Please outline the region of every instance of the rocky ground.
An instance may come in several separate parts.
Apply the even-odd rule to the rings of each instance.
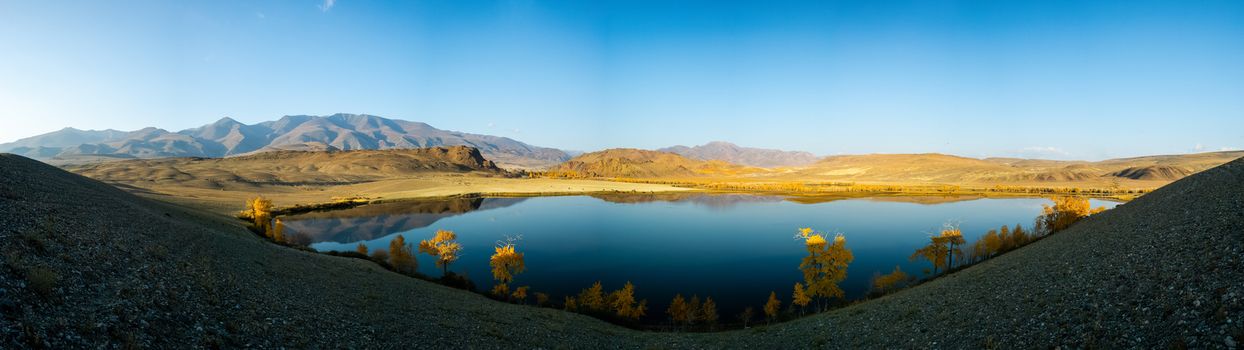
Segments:
[[[315,254],[269,244],[259,239],[228,217],[133,196],[110,186],[14,155],[0,155],[0,348],[47,347],[240,347],[595,348],[934,348],[1157,347],[1234,348],[1244,336],[1244,159],[1194,175],[1118,208],[1090,218],[1064,232],[944,278],[882,298],[795,321],[744,330],[702,334],[640,332],[624,329],[581,315],[491,301],[480,296],[401,276],[363,261]]]

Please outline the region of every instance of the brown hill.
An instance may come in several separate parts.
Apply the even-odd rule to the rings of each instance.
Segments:
[[[963,182],[967,180],[977,180],[981,178],[1010,171],[1012,167],[1007,165],[983,160],[949,155],[929,153],[930,154],[879,154],[830,156],[802,170],[800,174],[810,177],[831,180],[856,180],[902,182],[920,182],[943,183]]]
[[[67,166],[68,170],[97,179],[117,183],[173,183],[194,187],[217,188],[226,183],[282,184],[290,185],[350,183],[402,177],[435,172],[477,172],[499,174],[505,173],[492,162],[483,158],[478,149],[462,146],[411,149],[342,151],[330,152],[277,151],[228,158],[173,158],[128,160],[105,163]]]
[[[819,162],[792,172],[775,174],[785,179],[907,183],[936,183],[982,185],[1000,184],[1078,186],[1110,186],[1122,181],[1140,181],[1131,184],[1142,187],[1154,187],[1244,156],[1244,152],[1236,151],[1113,159],[1095,162],[997,158],[978,159],[939,154],[880,154],[837,156],[826,157]]]
[[[688,177],[742,173],[750,171],[761,171],[762,169],[745,167],[720,161],[706,161],[691,159],[674,153],[646,150],[620,148],[582,154],[556,167],[552,171],[559,173],[593,177],[621,177],[625,178]]]
[[[1152,165],[1148,166],[1130,167],[1125,169],[1109,173],[1108,175],[1118,177],[1141,180],[1175,180],[1189,175],[1194,172],[1181,167],[1163,165]]]

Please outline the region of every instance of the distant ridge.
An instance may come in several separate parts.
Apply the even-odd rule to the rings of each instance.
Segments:
[[[690,147],[680,145],[659,149],[658,151],[675,153],[690,158],[700,160],[717,160],[736,164],[759,167],[782,167],[801,166],[811,164],[817,161],[818,157],[808,152],[742,147],[725,141],[714,141],[703,145]]]
[[[692,159],[674,153],[637,149],[619,148],[582,154],[556,167],[553,171],[565,174],[571,174],[579,176],[598,177],[648,178],[661,177],[687,177],[714,174],[725,174],[744,171],[748,169],[761,170],[718,161],[707,161]]]
[[[174,132],[151,127],[129,132],[112,130],[86,131],[69,128],[0,145],[0,152],[9,152],[38,159],[68,159],[92,156],[106,156],[114,158],[211,157],[224,157],[271,150],[333,150],[399,149],[444,146],[469,146],[477,149],[488,158],[506,166],[522,168],[547,167],[569,159],[566,153],[556,149],[533,146],[509,138],[442,130],[424,123],[390,119],[364,114],[335,114],[330,116],[286,116],[277,120],[248,125],[227,117],[200,127]]]

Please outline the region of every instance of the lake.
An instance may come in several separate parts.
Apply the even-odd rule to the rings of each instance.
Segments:
[[[453,230],[464,247],[460,259],[449,268],[472,279],[479,290],[489,290],[493,284],[488,262],[497,241],[509,236],[522,236],[517,248],[525,254],[527,270],[510,286],[530,285],[533,292],[547,292],[557,302],[600,280],[608,292],[631,280],[636,286],[636,297],[649,299],[650,315],[662,316],[674,294],[713,296],[724,319],[731,319],[745,306],[756,306],[758,312],[771,291],[776,291],[784,306],[789,303],[793,284],[803,280],[797,265],[806,254],[802,241],[793,238],[798,227],[811,227],[821,232],[843,233],[855,258],[842,285],[849,299],[864,296],[875,273],[888,273],[897,265],[911,275],[921,275],[928,262],[908,260],[914,250],[926,244],[929,236],[947,222],[958,222],[969,244],[989,230],[1019,223],[1029,230],[1047,198],[897,197],[850,199],[805,204],[806,199],[754,195],[680,194],[676,195],[629,195],[516,198],[483,198],[377,204],[356,208],[283,217],[287,234],[306,234],[317,251],[353,251],[360,242],[372,249],[388,249],[389,241],[400,234],[413,243],[432,237],[436,230]],[[437,278],[441,273],[430,256],[418,255],[420,271]],[[1092,200],[1093,206],[1114,207],[1115,202]]]

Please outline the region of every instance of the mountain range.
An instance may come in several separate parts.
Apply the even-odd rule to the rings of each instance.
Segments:
[[[802,166],[815,163],[819,158],[811,153],[799,151],[785,151],[781,150],[743,147],[728,142],[714,141],[703,145],[690,147],[680,145],[658,149],[658,151],[678,154],[688,158],[700,160],[718,160],[741,165],[760,167],[783,167]]]
[[[329,116],[286,115],[278,120],[248,125],[229,118],[223,118],[211,124],[176,132],[150,127],[134,131],[65,129],[0,145],[0,152],[8,152],[43,160],[69,161],[75,159],[193,157],[225,157],[272,150],[350,150],[419,148],[441,146],[469,146],[478,149],[487,158],[507,167],[522,168],[537,168],[550,166],[570,159],[566,153],[556,149],[534,146],[505,137],[465,133],[438,129],[424,123],[390,119],[364,114],[336,114]]]

